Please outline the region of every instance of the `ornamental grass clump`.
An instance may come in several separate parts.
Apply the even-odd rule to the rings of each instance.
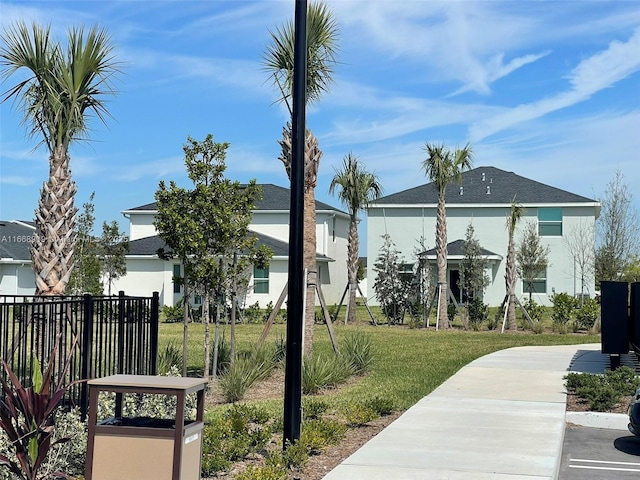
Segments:
[[[363,375],[369,371],[374,359],[371,337],[360,331],[354,331],[346,334],[342,343],[341,353],[352,367],[354,375]]]
[[[353,368],[350,362],[344,357],[340,355],[324,355],[314,354],[303,359],[302,380],[302,389],[304,394],[316,394],[321,390],[327,388],[332,388],[345,381],[353,374]]]

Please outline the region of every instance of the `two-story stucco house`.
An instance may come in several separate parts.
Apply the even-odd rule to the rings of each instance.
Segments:
[[[173,282],[174,276],[182,276],[182,266],[178,260],[161,260],[157,254],[159,247],[166,247],[158,235],[153,223],[157,210],[154,202],[124,211],[125,217],[129,219],[130,233],[130,248],[127,257],[127,274],[114,283],[113,291],[121,290],[130,295],[149,295],[154,291],[160,292],[160,305],[173,305],[183,297],[181,287]],[[273,184],[262,184],[262,199],[256,203],[249,229],[258,236],[258,242],[272,248],[274,255],[267,270],[254,268],[249,283],[246,301],[247,306],[258,302],[262,308],[270,302],[275,303],[287,284],[288,272],[288,253],[290,190]],[[348,214],[322,202],[316,201],[316,232],[318,276],[325,299],[330,304],[338,302],[347,282],[346,266],[349,220]]]
[[[35,226],[33,222],[11,221],[0,221],[0,295],[35,295],[35,277],[31,267],[30,245],[35,233]]]
[[[595,222],[599,215],[600,205],[597,201],[578,195],[493,167],[479,167],[463,173],[461,183],[450,183],[446,192],[448,259],[447,283],[458,299],[459,264],[463,257],[462,246],[467,227],[471,222],[488,264],[486,272],[491,281],[484,293],[484,301],[492,306],[500,305],[505,295],[505,270],[508,240],[506,221],[513,199],[527,209],[519,223],[515,235],[516,244],[520,241],[522,229],[527,222],[535,222],[542,245],[549,247],[549,267],[535,279],[533,299],[539,303],[550,305],[549,297],[555,292],[565,292],[571,295],[582,293],[577,265],[567,245],[568,235],[589,234],[592,240]],[[437,189],[433,182],[380,198],[368,209],[367,244],[369,297],[376,303],[374,286],[376,274],[373,267],[383,242],[383,235],[388,233],[405,260],[407,270],[416,261],[414,252],[418,249],[419,238],[424,237],[427,248],[421,252],[429,261],[435,278],[435,241]],[[593,273],[585,271],[587,275],[585,293],[593,296],[595,291]],[[521,298],[529,291],[520,278],[515,293]]]

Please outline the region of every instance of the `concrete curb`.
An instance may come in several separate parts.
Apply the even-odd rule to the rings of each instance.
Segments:
[[[566,412],[565,419],[567,423],[587,427],[620,430],[628,430],[627,426],[629,422],[627,415],[622,414],[595,412]]]

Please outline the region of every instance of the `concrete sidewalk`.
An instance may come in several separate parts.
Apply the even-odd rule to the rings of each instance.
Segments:
[[[566,397],[563,378],[568,371],[603,372],[609,357],[600,353],[600,343],[587,345],[518,347],[496,352],[473,361],[416,404],[327,475],[324,480],[469,480],[537,480],[557,478],[563,445]]]

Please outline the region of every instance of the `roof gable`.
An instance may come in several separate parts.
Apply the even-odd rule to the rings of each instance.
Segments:
[[[0,221],[0,258],[9,258],[15,260],[31,261],[31,257],[30,250],[31,240],[35,233],[35,229],[25,222],[5,221]]]
[[[166,243],[160,236],[156,235],[155,236],[147,237],[129,241],[129,248],[128,255],[137,256],[153,256],[157,255],[159,250],[162,249],[169,254],[171,250]],[[258,245],[263,245],[269,247],[273,252],[275,257],[287,257],[289,254],[289,245],[287,243],[266,235],[251,231],[250,234],[256,236]],[[325,255],[321,254],[317,254],[317,259],[321,260],[330,261],[331,259]]]
[[[478,167],[462,174],[462,179],[460,183],[451,182],[446,190],[445,199],[446,204],[510,204],[515,199],[519,204],[554,203],[562,204],[573,203],[595,203],[595,200],[585,197],[520,176],[512,172],[505,171],[494,167]],[[435,182],[426,184],[383,197],[374,202],[374,206],[383,205],[436,204],[438,192]]]
[[[290,189],[272,184],[259,184],[262,189],[262,198],[256,202],[254,211],[289,211],[290,207]],[[129,212],[138,211],[142,212],[147,211],[151,213],[156,211],[157,207],[155,202],[128,209]],[[326,210],[346,213],[323,202],[315,200],[316,210]]]
[[[453,257],[461,257],[465,256],[464,248],[465,240],[461,239],[456,240],[447,244],[447,255]],[[480,255],[482,256],[489,257],[493,256],[498,257],[502,257],[502,256],[486,249],[480,246]],[[425,257],[429,257],[436,256],[437,252],[436,248],[432,248],[421,253],[418,255]]]

